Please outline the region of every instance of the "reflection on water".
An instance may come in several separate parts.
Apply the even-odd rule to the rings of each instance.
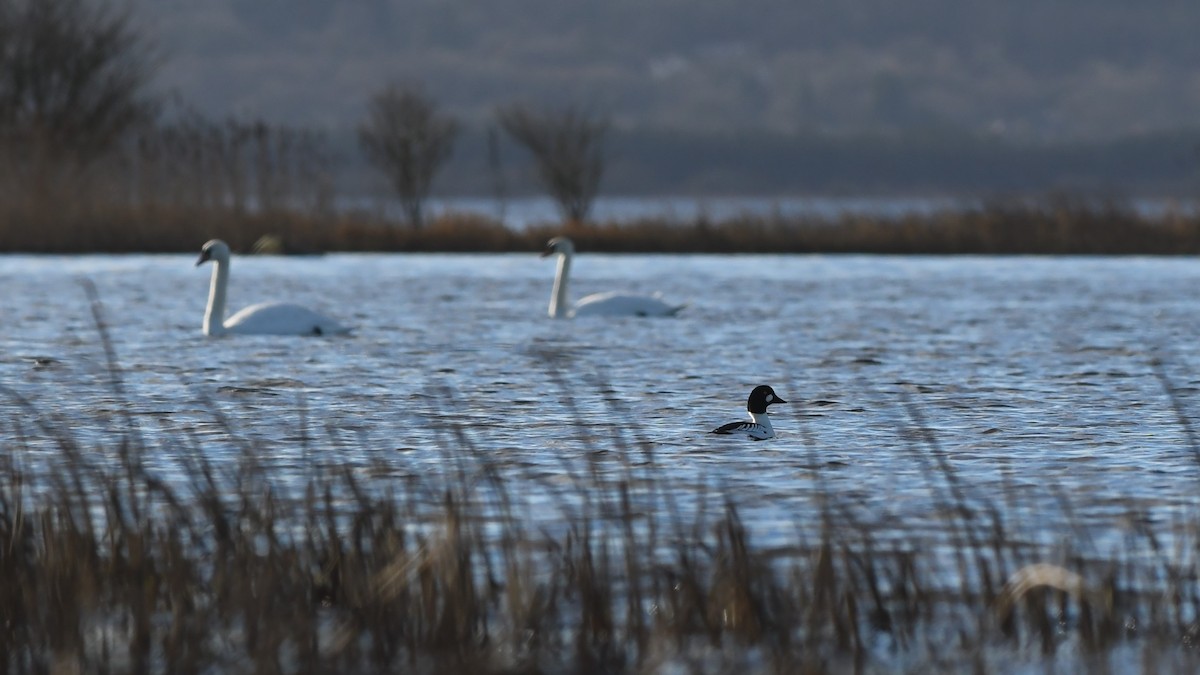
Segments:
[[[718,221],[747,216],[813,217],[835,219],[847,214],[892,217],[914,214],[929,214],[944,210],[971,208],[978,205],[974,200],[953,198],[853,197],[668,197],[619,197],[609,196],[596,199],[591,215],[597,221],[625,222],[646,218],[659,218],[684,222],[693,222],[702,218]],[[459,198],[432,200],[429,211],[434,214],[459,213],[473,213],[497,219],[510,227],[521,229],[535,224],[560,222],[561,215],[554,201],[545,197],[527,197],[501,200],[490,198]]]
[[[1187,259],[609,256],[583,255],[576,260],[573,294],[614,289],[662,292],[690,305],[677,319],[552,321],[546,317],[553,266],[533,255],[463,256],[334,255],[315,258],[235,258],[230,290],[231,309],[272,298],[302,302],[357,327],[347,338],[205,337],[199,332],[209,276],[186,256],[6,257],[0,265],[1,305],[8,322],[0,364],[6,412],[0,429],[12,458],[27,468],[46,470],[56,453],[39,424],[64,428],[93,453],[113,452],[127,412],[152,448],[151,469],[172,481],[192,452],[220,461],[237,457],[237,439],[259,444],[283,481],[301,483],[314,467],[332,465],[426,476],[452,472],[445,450],[460,429],[473,446],[537,485],[551,485],[569,470],[617,468],[631,459],[619,449],[643,440],[666,477],[678,487],[709,485],[737,496],[752,527],[780,541],[809,526],[819,495],[831,495],[874,523],[927,523],[934,537],[956,487],[970,504],[1003,506],[1011,529],[1044,541],[1084,527],[1099,550],[1135,521],[1168,524],[1196,499],[1196,455],[1161,380],[1170,380],[1185,419],[1200,409],[1198,263]],[[771,408],[779,439],[762,443],[735,442],[706,432],[742,414],[748,390],[768,382],[790,403]],[[115,394],[81,279],[95,282],[128,392]]]
[[[746,216],[791,218],[802,217],[834,220],[846,215],[893,218],[909,215],[928,215],[944,211],[957,211],[987,207],[987,201],[965,197],[943,197],[797,196],[769,197],[607,196],[596,199],[591,215],[597,221],[629,222],[640,219],[663,219],[688,223],[703,218],[716,222]],[[459,197],[432,200],[428,206],[430,214],[469,213],[495,219],[520,230],[531,225],[561,222],[561,214],[552,199],[544,197],[523,197],[506,199]],[[1090,205],[1101,210],[1115,206],[1152,218],[1173,214],[1195,214],[1199,205],[1192,200],[1142,198],[1115,202],[1090,202],[1081,197],[1069,204],[1074,208]],[[382,200],[355,200],[345,208],[366,208],[386,213],[398,219],[403,217],[401,208],[390,197]],[[1054,206],[1053,199],[1031,199],[1020,202],[1031,208]]]

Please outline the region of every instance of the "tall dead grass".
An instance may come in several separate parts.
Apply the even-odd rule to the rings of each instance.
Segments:
[[[616,253],[689,253],[693,254],[810,253],[1040,255],[1200,255],[1200,215],[1176,212],[1153,217],[1113,207],[996,204],[976,209],[891,217],[850,214],[832,219],[746,215],[715,222],[702,218],[694,222],[654,219],[565,225],[548,222],[517,231],[481,214],[455,213],[435,217],[421,230],[410,229],[372,212],[352,211],[320,214],[291,210],[236,212],[221,208],[114,205],[83,199],[64,200],[53,210],[23,209],[19,202],[0,207],[0,251],[50,253],[189,252],[211,237],[226,239],[235,250],[249,251],[264,236],[281,241],[284,252],[365,251],[404,252],[539,252],[549,238],[564,233],[573,237],[579,251]]]
[[[895,217],[848,215],[832,220],[746,215],[714,223],[703,220],[692,223],[648,219],[565,226],[544,224],[517,231],[485,216],[459,213],[434,217],[423,230],[410,230],[376,215],[354,212],[317,216],[293,211],[232,213],[217,209],[98,208],[76,205],[54,214],[0,213],[0,250],[8,252],[66,253],[188,252],[210,237],[224,238],[238,250],[250,250],[262,237],[278,237],[287,252],[358,251],[413,252],[524,252],[540,250],[549,237],[567,232],[582,251],[616,253],[690,253],[695,254],[808,253],[1038,255],[1200,255],[1200,216],[1179,214],[1150,217],[1126,211],[1083,208],[1063,210],[1034,206],[994,206],[981,209]]]
[[[163,476],[145,468],[149,448],[129,417],[101,453],[76,441],[69,425],[6,386],[0,389],[10,408],[20,411],[26,436],[9,441],[0,468],[0,673],[88,672],[473,672],[477,673],[622,672],[1008,672],[1018,663],[1073,672],[1139,667],[1143,672],[1194,672],[1200,601],[1195,519],[1166,547],[1161,533],[1140,526],[1126,551],[1102,555],[1072,540],[1041,546],[1011,530],[1001,501],[977,494],[954,470],[915,405],[903,402],[909,428],[898,430],[902,445],[921,463],[946,520],[937,537],[893,523],[885,529],[824,488],[819,470],[813,471],[818,497],[790,544],[756,542],[734,494],[688,494],[657,464],[654,446],[614,428],[601,445],[580,426],[580,438],[594,449],[577,462],[563,461],[563,479],[548,486],[496,462],[467,426],[449,425],[430,437],[449,468],[439,478],[382,463],[363,472],[328,461],[315,463],[302,489],[288,491],[262,460],[273,448],[241,439],[214,406],[212,416],[242,453],[235,462],[214,463],[196,438],[176,438],[183,464],[177,475]],[[58,471],[36,475],[23,468],[22,449],[56,452]],[[115,399],[126,399],[117,357],[105,339]],[[304,432],[307,456],[337,457],[337,449]],[[549,506],[532,507],[524,498],[532,489],[550,496]],[[679,504],[687,496],[701,507],[687,512]]]
[[[1200,215],[1180,210],[1151,216],[1116,204],[1100,204],[1058,196],[1038,201],[997,201],[981,207],[892,216],[851,214],[834,217],[745,214],[715,221],[703,215],[694,219],[642,218],[619,222],[545,223],[517,231],[485,215],[452,212],[433,219],[417,231],[390,217],[381,209],[341,208],[335,189],[340,163],[321,134],[234,118],[214,123],[186,109],[145,130],[120,153],[86,166],[65,165],[46,158],[0,158],[0,252],[62,253],[191,252],[208,239],[220,237],[242,252],[267,236],[285,252],[358,251],[453,252],[539,251],[549,237],[567,232],[581,251],[634,253],[1095,254],[1192,255],[1200,253]]]

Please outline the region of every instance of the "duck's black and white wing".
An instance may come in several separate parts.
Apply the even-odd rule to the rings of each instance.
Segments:
[[[713,434],[735,435],[743,435],[750,438],[753,441],[763,441],[770,437],[763,425],[752,422],[732,422],[727,424],[723,424],[717,428],[713,430]]]
[[[715,429],[713,429],[711,433],[718,434],[732,434],[746,431],[753,424],[746,422],[731,422],[723,425]]]

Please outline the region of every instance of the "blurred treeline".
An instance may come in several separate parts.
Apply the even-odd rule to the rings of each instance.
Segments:
[[[208,120],[177,100],[152,95],[147,87],[157,55],[121,8],[83,0],[0,0],[0,250],[53,251],[98,251],[178,248],[218,222],[281,212],[317,214],[330,209],[329,159],[319,134],[256,120]]]
[[[357,97],[385,77],[419,78],[456,113],[473,122],[488,117],[497,96],[518,91],[533,97],[596,103],[610,110],[624,127],[705,133],[763,129],[782,136],[818,130],[844,136],[874,132],[924,133],[933,130],[990,133],[1019,140],[1099,140],[1196,127],[1200,93],[1196,83],[1200,5],[1190,0],[1078,0],[951,3],[944,0],[689,0],[615,0],[603,3],[564,3],[552,0],[475,3],[468,9],[449,3],[372,0],[338,3],[321,0],[211,0],[201,3],[145,2],[143,11],[162,27],[165,39],[182,38],[171,72],[189,80],[188,96],[226,100],[277,119],[315,112],[326,119],[355,117]],[[216,61],[229,72],[218,81],[202,76]],[[263,88],[264,76],[290,85]],[[186,39],[205,29],[204,40]]]
[[[768,136],[728,135],[696,146],[687,134],[651,140],[616,128],[611,119],[580,107],[543,111],[520,103],[499,107],[487,132],[459,133],[459,124],[421,91],[386,86],[371,99],[378,114],[358,128],[361,145],[405,205],[406,217],[341,189],[365,163],[348,147],[323,132],[250,118],[211,119],[177,97],[156,96],[147,86],[161,57],[124,10],[86,0],[0,0],[0,251],[47,252],[183,251],[216,236],[243,251],[265,237],[270,250],[531,251],[564,226],[554,221],[519,233],[479,214],[449,214],[424,223],[421,205],[456,141],[460,160],[473,166],[477,188],[501,199],[511,195],[511,167],[498,128],[533,157],[542,187],[558,201],[582,250],[685,252],[1069,253],[1197,253],[1196,217],[1185,211],[1151,218],[1121,206],[1120,194],[1108,193],[1105,200],[1060,200],[1035,206],[997,201],[982,209],[929,216],[815,218],[741,216],[724,222],[651,220],[597,224],[586,217],[604,176],[604,189],[687,181],[672,168],[684,160],[705,193],[777,193],[798,182],[832,194],[863,186],[884,191],[900,175],[915,192],[933,187],[936,173],[949,170],[966,190],[991,186],[1021,192],[1033,185],[1112,180],[1136,170],[1146,181],[1188,180],[1190,163],[1181,136],[1164,136],[1106,154],[1085,143],[1071,153],[1043,154],[965,135],[921,152],[894,136],[865,137],[858,142],[826,136],[780,144]],[[1021,182],[1005,184],[1002,175],[1021,175]]]

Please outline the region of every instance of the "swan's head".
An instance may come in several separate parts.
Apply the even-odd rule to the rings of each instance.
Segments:
[[[546,247],[541,254],[542,258],[557,254],[570,255],[574,253],[574,246],[570,239],[564,236],[559,236],[553,238],[548,241]]]
[[[204,244],[201,251],[200,256],[195,264],[198,266],[211,260],[216,261],[228,261],[230,257],[230,250],[227,244],[221,240],[217,239],[213,239]]]
[[[769,405],[777,403],[786,403],[786,401],[779,397],[769,385],[759,385],[753,389],[748,398],[747,405],[747,410],[752,413],[757,414],[765,414]]]

